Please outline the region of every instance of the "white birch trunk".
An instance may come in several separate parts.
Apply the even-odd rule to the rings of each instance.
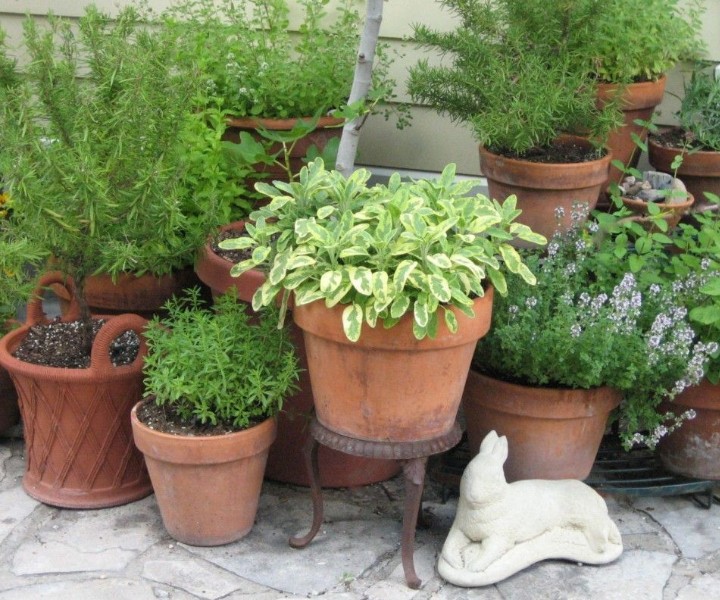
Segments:
[[[373,66],[382,18],[384,0],[367,0],[366,17],[363,31],[361,35],[353,83],[349,99],[349,105],[366,97],[370,88]],[[352,174],[359,141],[359,132],[363,117],[361,116],[347,122],[344,126],[337,154],[336,169],[346,177]]]

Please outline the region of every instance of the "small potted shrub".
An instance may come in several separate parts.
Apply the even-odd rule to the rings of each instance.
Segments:
[[[611,411],[619,405],[619,421],[626,446],[643,440],[654,446],[664,424],[664,413],[658,409],[661,402],[675,395],[691,381],[697,381],[709,349],[697,343],[684,308],[675,301],[670,286],[652,285],[617,267],[616,245],[610,236],[598,246],[589,234],[598,224],[589,221],[587,231],[578,226],[551,239],[545,255],[533,250],[525,260],[537,276],[538,284],[530,289],[514,278],[509,281],[509,294],[497,299],[490,333],[479,342],[463,399],[471,450],[475,452],[486,433],[493,429],[508,437],[511,452],[505,471],[509,479],[584,479],[590,472]],[[634,435],[643,431],[650,433],[645,437]],[[604,267],[607,258],[612,267]]]
[[[518,239],[541,244],[545,239],[515,221],[519,213],[512,197],[502,205],[481,195],[467,197],[472,183],[455,181],[454,165],[448,166],[437,181],[402,182],[396,174],[387,185],[368,186],[369,172],[360,169],[348,178],[326,168],[319,158],[301,171],[298,182],[255,186],[270,198],[270,203],[252,213],[247,237],[221,242],[222,247],[251,250],[251,257],[232,268],[235,275],[266,264],[268,276],[252,297],[255,310],[279,301],[283,318],[292,296],[294,322],[303,330],[317,417],[324,426],[340,434],[375,441],[429,440],[447,434],[453,426],[474,344],[488,329],[494,291],[505,293],[504,271],[515,272],[530,284],[535,279],[509,242]]]
[[[230,294],[217,298],[213,309],[202,308],[197,288],[186,298],[172,300],[166,306],[168,316],[151,321],[145,333],[149,349],[144,368],[147,400],[137,404],[132,411],[132,425],[135,442],[144,454],[165,527],[172,536],[183,543],[205,546],[229,543],[247,534],[253,525],[259,499],[268,450],[276,435],[275,416],[281,408],[285,396],[292,391],[298,376],[297,361],[285,331],[277,328],[276,321],[265,314],[254,317]]]
[[[696,70],[686,85],[678,117],[681,126],[664,131],[656,131],[648,141],[649,161],[658,170],[668,173],[677,172],[696,199],[700,208],[710,208],[717,205],[708,200],[707,194],[713,194],[715,198],[720,197],[720,80],[715,79],[712,73],[704,70]]]
[[[50,17],[46,27],[29,18],[24,23],[24,41],[31,60],[14,85],[1,87],[3,144],[0,169],[13,200],[13,238],[28,241],[38,255],[48,257],[52,266],[62,271],[42,278],[39,286],[51,285],[71,303],[61,321],[52,323],[44,316],[39,298],[31,300],[25,325],[0,340],[0,362],[11,374],[17,388],[24,425],[28,459],[23,486],[33,497],[53,505],[80,508],[97,508],[133,501],[152,491],[141,454],[133,447],[129,411],[142,395],[142,332],[145,320],[133,314],[108,319],[92,318],[89,299],[94,274],[107,281],[112,275],[131,286],[121,297],[146,299],[159,289],[168,295],[176,287],[155,284],[133,296],[145,273],[162,275],[191,263],[197,246],[203,242],[214,213],[210,205],[193,205],[183,178],[187,168],[177,139],[193,96],[192,85],[171,72],[165,32],[144,28],[143,16],[133,6],[122,9],[114,19],[90,6],[74,27],[66,20]],[[119,359],[108,357],[108,348],[120,344]],[[112,293],[101,287],[95,298],[106,299]]]
[[[526,10],[526,3],[514,0],[463,2],[442,0],[457,18],[458,26],[454,31],[441,32],[424,25],[415,25],[414,40],[422,46],[446,56],[440,65],[431,65],[425,58],[410,69],[408,88],[413,99],[427,104],[454,120],[468,123],[480,144],[481,170],[488,180],[489,196],[500,199],[516,193],[522,213],[520,221],[548,237],[559,227],[568,228],[572,203],[583,202],[593,209],[608,174],[610,155],[602,146],[608,131],[619,122],[619,114],[614,105],[597,108],[597,90],[588,66],[578,62],[570,51],[552,37],[538,39],[538,29],[542,32],[562,16],[561,4],[530,2],[533,11]],[[565,219],[559,224],[553,211],[558,205],[565,208]],[[573,131],[583,131],[590,139],[562,135]]]
[[[164,15],[165,24],[174,32],[177,64],[185,75],[203,82],[202,102],[216,102],[227,117],[229,126],[224,138],[246,148],[233,150],[239,158],[260,164],[258,168],[274,178],[286,178],[299,171],[308,152],[317,154],[326,148],[324,158],[329,162],[334,159],[344,118],[370,110],[378,101],[391,99],[394,83],[388,76],[389,57],[381,46],[373,74],[372,89],[362,105],[349,107],[347,103],[352,84],[361,22],[354,0],[340,0],[330,11],[326,0],[300,0],[301,21],[295,32],[290,22],[290,6],[287,0],[186,0],[171,7]]]
[[[720,223],[717,210],[694,213],[691,223],[682,222],[671,234],[664,236],[638,228],[625,230],[626,256],[634,260],[624,261],[628,267],[649,281],[659,281],[671,287],[675,302],[684,307],[695,333],[698,344],[704,346],[710,358],[703,371],[703,366],[698,360],[691,363],[694,372],[687,379],[685,389],[670,402],[664,405],[664,410],[674,413],[690,413],[694,418],[685,420],[676,428],[672,420],[662,424],[659,431],[669,433],[659,442],[658,453],[665,467],[686,476],[704,479],[720,479],[720,453],[716,441],[720,431],[720,350],[718,346],[720,327]],[[625,258],[621,251],[618,258]],[[617,259],[609,264],[617,264]]]

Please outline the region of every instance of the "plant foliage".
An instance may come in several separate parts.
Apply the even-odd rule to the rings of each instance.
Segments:
[[[268,313],[252,318],[243,304],[230,293],[218,298],[212,310],[201,306],[197,287],[186,298],[172,299],[165,305],[167,317],[152,319],[145,332],[149,352],[144,361],[146,396],[154,395],[157,405],[171,407],[185,423],[219,424],[238,429],[246,428],[277,413],[282,407],[283,399],[296,388],[299,371],[294,349],[286,331],[275,327],[275,320]]]
[[[255,309],[272,304],[279,293],[283,293],[283,306],[287,306],[290,291],[297,306],[323,299],[326,306],[347,305],[342,315],[344,332],[352,342],[360,338],[363,323],[374,328],[379,321],[389,328],[406,314],[413,314],[414,335],[419,339],[435,335],[441,317],[451,332],[458,328],[451,305],[472,316],[473,298],[482,296],[489,280],[501,295],[507,292],[504,271],[516,273],[526,282],[534,283],[534,277],[510,242],[517,239],[543,244],[546,239],[513,220],[520,214],[513,196],[501,204],[482,195],[468,196],[472,181],[455,182],[455,165],[447,166],[439,179],[404,183],[396,173],[386,186],[366,186],[371,173],[359,169],[347,179],[337,172],[326,170],[321,159],[317,159],[301,171],[298,182],[255,186],[272,201],[251,214],[252,223],[246,225],[248,237],[221,242],[222,248],[252,248],[252,257],[234,266],[231,274],[236,276],[252,268],[268,265],[268,278],[252,298]]]
[[[680,125],[689,135],[689,141],[693,147],[720,152],[720,80],[715,79],[712,73],[696,69],[693,73],[689,83],[685,86],[684,95],[678,115]]]
[[[493,376],[525,385],[576,388],[609,386],[622,391],[624,398],[620,408],[620,422],[626,446],[641,440],[653,446],[666,431],[666,415],[658,411],[661,401],[672,398],[686,387],[698,383],[703,376],[705,365],[710,355],[717,352],[717,344],[698,341],[685,307],[670,285],[638,278],[632,271],[623,269],[623,259],[607,268],[603,256],[614,250],[614,241],[610,236],[597,244],[590,235],[598,226],[590,221],[587,232],[577,226],[567,232],[558,234],[549,242],[546,256],[535,250],[524,258],[537,275],[537,285],[531,289],[515,278],[509,279],[509,295],[496,299],[491,330],[477,345],[475,367]],[[635,434],[650,430],[647,436]]]

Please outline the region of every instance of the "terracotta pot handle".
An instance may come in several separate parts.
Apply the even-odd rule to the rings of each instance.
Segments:
[[[51,286],[59,286],[65,289],[70,299],[70,303],[68,309],[62,317],[63,321],[71,321],[79,319],[80,315],[80,310],[75,295],[75,286],[72,278],[58,271],[45,273],[40,279],[28,302],[25,324],[30,326],[47,323],[48,319],[43,310],[43,293],[45,289]]]
[[[142,361],[147,352],[147,346],[143,333],[148,321],[138,315],[129,313],[110,317],[102,326],[95,338],[91,352],[90,368],[99,371],[110,371],[116,369],[110,359],[110,346],[114,340],[124,332],[131,330],[138,334],[140,345],[136,359],[129,365],[123,367],[134,367]]]

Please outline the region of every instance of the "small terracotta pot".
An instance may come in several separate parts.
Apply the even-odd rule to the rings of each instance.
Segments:
[[[308,487],[310,483],[302,450],[310,438],[309,429],[314,403],[308,370],[304,339],[301,331],[292,321],[289,326],[301,368],[298,392],[285,399],[284,406],[278,417],[278,436],[270,449],[266,470],[266,478],[274,480]],[[399,473],[400,465],[397,461],[352,456],[320,445],[318,457],[321,487],[354,487],[387,480]],[[232,263],[214,252],[209,242],[201,250],[196,267],[198,277],[212,290],[213,298],[233,287],[237,290],[239,299],[249,304],[255,292],[265,280],[265,274],[254,268],[235,278],[230,275]],[[224,226],[222,230],[242,230],[245,224],[241,221]]]
[[[668,222],[669,229],[674,229],[678,224],[684,215],[688,213],[695,200],[693,194],[688,194],[687,200],[672,203],[664,202],[655,204],[661,209],[663,219]],[[640,217],[649,217],[648,203],[640,199],[625,197],[621,197],[623,205]],[[652,227],[652,221],[645,221],[649,227]]]
[[[145,457],[164,525],[170,535],[180,542],[197,546],[217,546],[235,541],[246,535],[253,526],[259,501],[268,450],[276,435],[276,421],[272,418],[244,431],[216,436],[185,436],[162,433],[145,426],[137,417],[138,404],[132,409],[131,420],[135,443]]]
[[[452,334],[442,322],[435,339],[416,340],[412,331],[412,314],[407,314],[393,328],[385,329],[380,323],[373,329],[364,324],[360,338],[357,342],[348,341],[343,331],[341,317],[344,306],[326,307],[323,300],[294,308],[293,317],[297,325],[303,330],[317,417],[322,425],[339,434],[367,441],[394,442],[424,441],[447,434],[454,423],[476,343],[489,329],[492,310],[493,290],[490,286],[484,296],[475,300],[475,317],[471,318],[453,308],[459,323],[458,333]]]
[[[527,479],[585,479],[592,469],[610,413],[621,402],[621,393],[607,387],[585,390],[540,388],[511,384],[471,370],[463,396],[463,405],[471,456],[477,454],[482,440],[489,431],[493,430],[508,437],[509,453],[504,469],[508,481]]]
[[[620,107],[623,112],[623,125],[611,131],[606,145],[610,151],[613,159],[619,160],[625,165],[636,166],[641,152],[634,143],[632,134],[637,135],[640,139],[645,140],[648,134],[647,128],[637,124],[636,120],[649,121],[657,105],[662,101],[666,83],[666,77],[664,76],[657,80],[623,85],[601,83],[598,87],[598,104],[602,107],[616,96],[619,91],[622,95],[620,101]],[[619,183],[623,177],[623,172],[610,164],[608,181],[601,188],[606,189],[611,182]]]
[[[685,184],[687,189],[696,199],[698,203],[702,205],[706,202],[704,192],[710,192],[720,196],[720,152],[704,151],[699,151],[691,153],[684,153],[683,161],[676,174]],[[682,153],[681,149],[671,148],[658,144],[651,135],[648,144],[648,158],[651,165],[656,169],[663,172],[673,174],[672,165],[673,160]]]
[[[662,408],[673,412],[677,415],[691,408],[697,413],[694,419],[684,421],[678,429],[661,439],[658,449],[658,454],[664,467],[670,471],[689,477],[714,480],[720,480],[720,385],[711,383],[704,379],[700,384],[689,388],[677,396],[672,402],[663,404]]]
[[[9,372],[16,386],[23,422],[27,462],[22,486],[28,494],[44,503],[59,507],[91,509],[115,506],[137,500],[150,494],[152,490],[143,459],[133,444],[129,418],[130,409],[142,396],[142,366],[146,348],[142,333],[147,321],[136,315],[122,315],[110,318],[102,327],[94,341],[89,369],[71,369],[40,366],[18,360],[12,354],[33,325],[47,322],[42,312],[41,288],[54,284],[69,285],[68,293],[72,298],[72,282],[58,273],[49,273],[41,279],[28,307],[26,324],[0,339],[0,362]],[[118,335],[131,329],[140,335],[141,345],[138,355],[132,364],[116,367],[109,360],[109,346]],[[78,308],[74,298],[62,321],[72,321],[78,319]]]
[[[343,119],[325,116],[319,119],[315,130],[296,142],[290,155],[290,164],[292,173],[298,173],[305,164],[303,160],[311,146],[315,146],[320,150],[324,149],[330,139],[341,137]],[[228,126],[223,136],[223,140],[238,143],[240,132],[248,132],[257,141],[262,142],[264,138],[257,132],[259,126],[269,130],[278,131],[290,131],[297,123],[298,119],[268,119],[255,117],[237,118],[228,116],[227,121]],[[282,169],[274,165],[258,165],[255,169],[259,172],[269,173],[271,179],[282,180],[287,180],[287,173]],[[281,143],[273,143],[268,152],[272,154],[282,153],[283,149]]]
[[[516,221],[527,224],[532,230],[549,238],[559,229],[568,229],[571,225],[571,213],[573,205],[579,202],[587,204],[590,211],[595,207],[602,187],[607,178],[611,157],[609,153],[601,159],[579,163],[556,164],[540,163],[504,157],[490,152],[486,148],[480,147],[481,170],[487,179],[490,197],[502,201],[514,193],[518,200],[517,207],[523,211]],[[559,140],[588,148],[592,145],[585,138],[574,136],[562,136]],[[557,207],[564,207],[564,216],[559,221],[555,213]]]

